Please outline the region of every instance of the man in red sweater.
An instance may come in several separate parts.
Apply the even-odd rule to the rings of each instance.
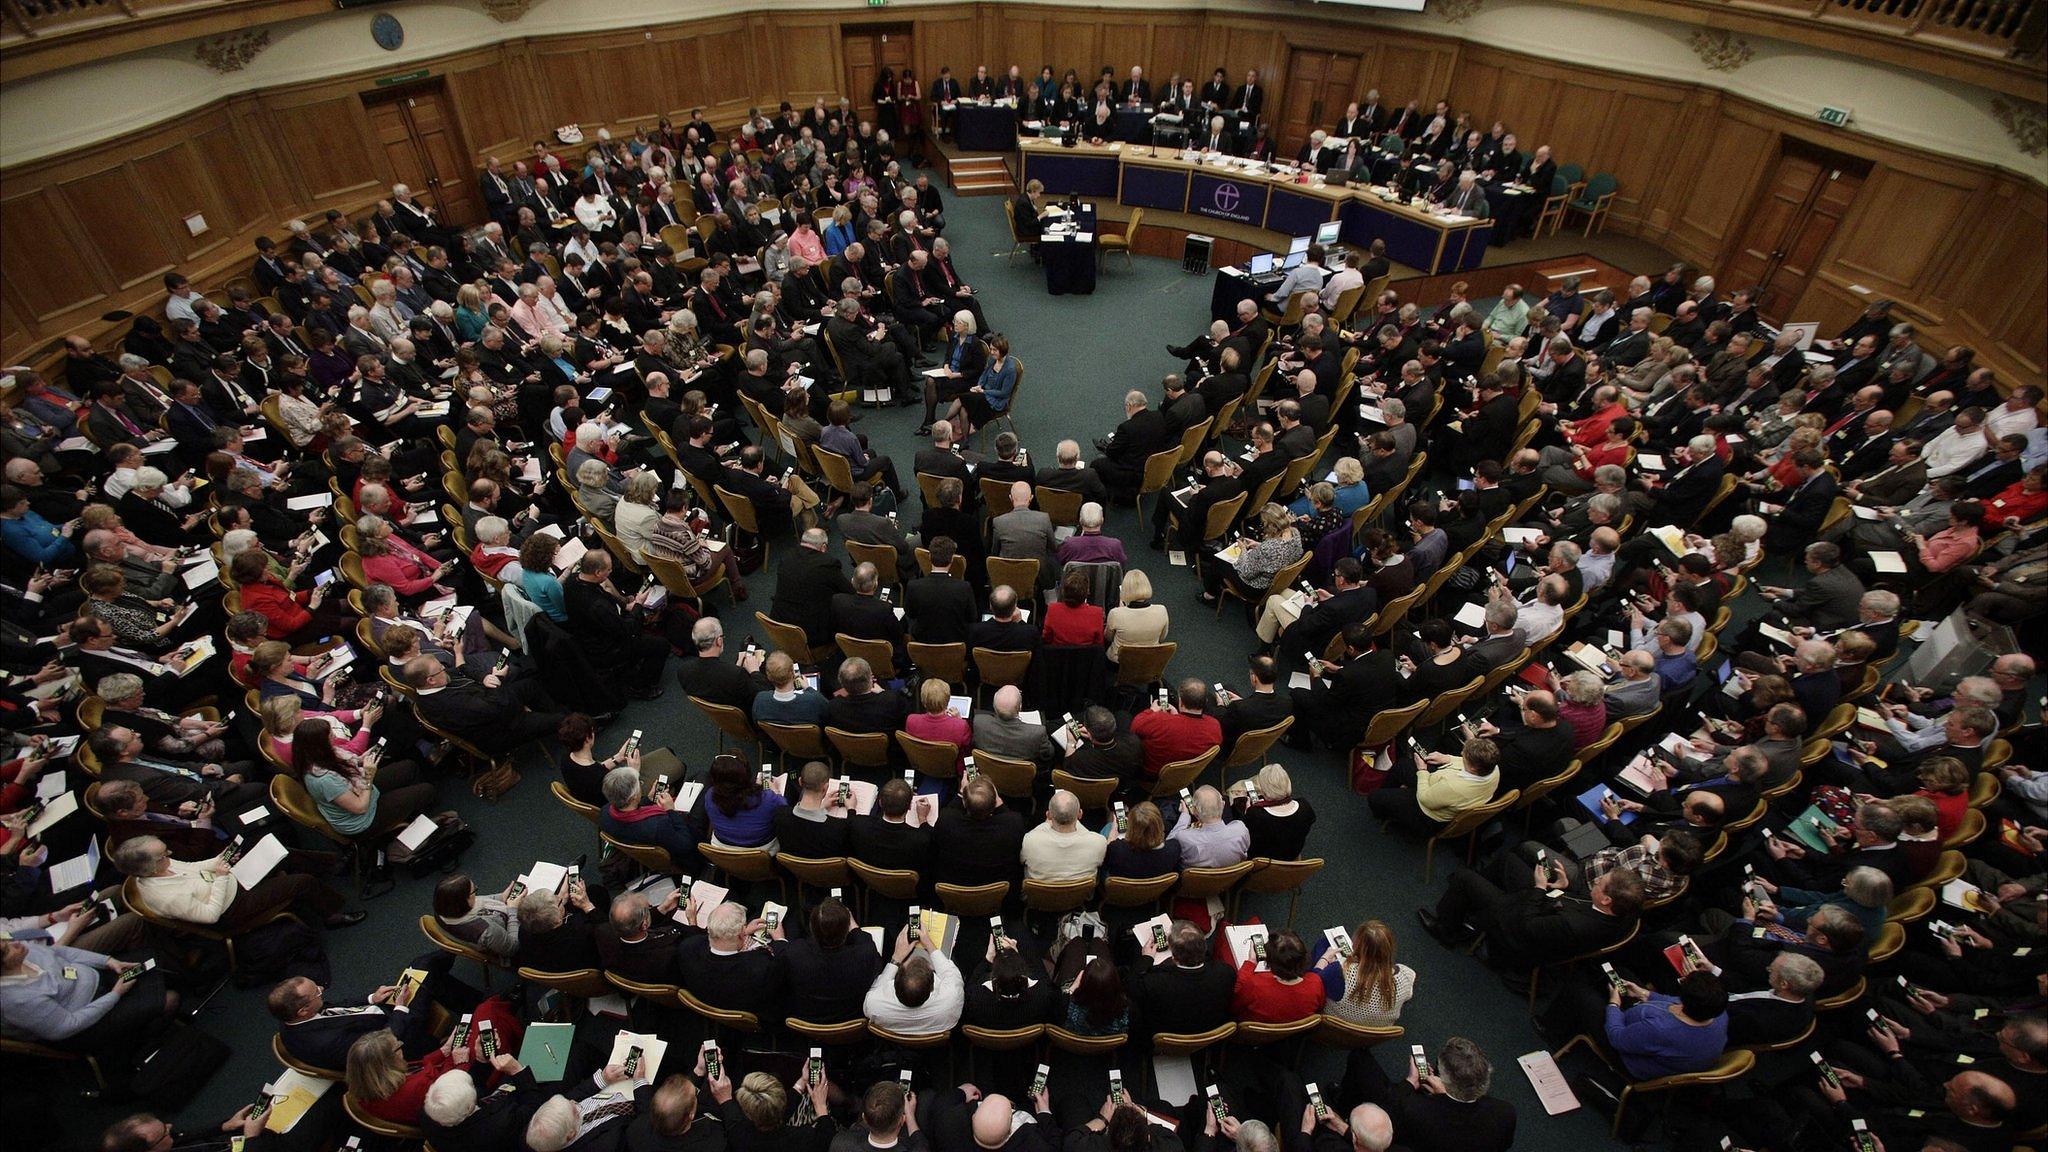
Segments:
[[[1188,677],[1179,684],[1176,708],[1156,705],[1132,719],[1131,731],[1140,737],[1144,750],[1143,783],[1148,787],[1157,782],[1164,765],[1198,756],[1220,745],[1222,733],[1219,721],[1206,713],[1210,703],[1210,690],[1202,680]]]

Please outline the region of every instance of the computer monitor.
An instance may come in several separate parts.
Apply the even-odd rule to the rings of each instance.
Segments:
[[[1275,257],[1272,253],[1258,253],[1249,258],[1247,269],[1248,274],[1255,277],[1268,274],[1274,269]]]
[[[1319,225],[1315,237],[1315,242],[1327,246],[1335,244],[1339,241],[1339,235],[1341,228],[1341,221],[1333,220]]]
[[[1283,271],[1292,269],[1304,263],[1306,255],[1306,248],[1289,252],[1281,265]]]
[[[1292,239],[1289,250],[1289,255],[1296,255],[1305,254],[1312,241],[1311,237],[1303,236]]]

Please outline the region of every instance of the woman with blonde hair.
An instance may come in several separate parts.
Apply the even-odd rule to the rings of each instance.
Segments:
[[[362,710],[309,711],[300,697],[294,694],[273,696],[262,700],[260,711],[266,749],[282,763],[291,765],[294,734],[301,724],[309,720],[324,720],[331,726],[334,749],[359,757],[369,749],[372,741],[372,728],[382,714],[382,704],[374,704]],[[409,627],[393,630],[417,636]]]
[[[727,1124],[726,1139],[734,1152],[754,1152],[774,1149],[792,1152],[821,1152],[832,1140],[836,1127],[828,1108],[829,1079],[823,1075],[807,1089],[815,1119],[799,1127],[791,1125],[790,1093],[776,1076],[763,1072],[751,1072],[733,1089],[732,1102],[747,1125]]]
[[[1398,1023],[1403,1006],[1412,998],[1415,980],[1414,970],[1396,962],[1396,948],[1392,931],[1382,922],[1374,918],[1359,925],[1353,934],[1351,958],[1345,961],[1334,947],[1325,952],[1317,962],[1330,996],[1324,1013],[1366,1027],[1389,1027]]]
[[[1204,605],[1216,604],[1221,591],[1227,584],[1248,601],[1255,601],[1269,586],[1274,575],[1301,557],[1304,550],[1303,538],[1284,506],[1269,503],[1259,510],[1256,523],[1257,539],[1253,543],[1249,535],[1237,544],[1238,555],[1233,562],[1224,563],[1221,552],[1201,567],[1204,591],[1198,597]]]
[[[351,1101],[367,1114],[393,1123],[415,1126],[421,1124],[427,1092],[440,1075],[452,1069],[467,1070],[477,1051],[477,1034],[486,1023],[496,1034],[500,1053],[518,1053],[525,1028],[502,998],[493,996],[476,1007],[467,1043],[459,1049],[453,1044],[454,1036],[419,1060],[408,1061],[398,1038],[389,1028],[363,1035],[350,1046],[342,1079]],[[493,1091],[504,1073],[494,1069],[479,1086],[479,1093]]]
[[[624,494],[619,498],[613,512],[613,530],[637,561],[643,558],[644,550],[661,516],[657,503],[661,485],[660,477],[652,471],[637,472],[628,480]]]
[[[964,771],[964,757],[973,747],[972,727],[968,720],[952,707],[950,684],[939,677],[927,677],[918,689],[918,701],[922,711],[905,717],[904,732],[915,739],[956,744],[962,755],[958,768]]]
[[[1123,644],[1153,645],[1165,642],[1170,626],[1170,614],[1166,607],[1152,602],[1153,588],[1148,576],[1142,569],[1131,569],[1123,574],[1119,592],[1119,603],[1107,613],[1103,628],[1107,658],[1113,663],[1120,661],[1120,650]]]
[[[1232,803],[1251,837],[1247,856],[1281,860],[1299,860],[1302,856],[1307,838],[1317,816],[1307,800],[1293,797],[1290,776],[1283,766],[1269,762],[1251,779],[1232,788]]]
[[[122,519],[112,505],[94,503],[85,505],[80,513],[81,541],[87,533],[95,531],[107,532],[122,545],[126,559],[145,563],[160,563],[174,557],[178,551],[174,548],[149,544],[124,526]]]

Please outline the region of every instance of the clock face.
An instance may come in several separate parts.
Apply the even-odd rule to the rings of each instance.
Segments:
[[[389,13],[379,13],[373,19],[371,30],[374,41],[385,50],[397,50],[404,42],[404,30],[397,17]]]

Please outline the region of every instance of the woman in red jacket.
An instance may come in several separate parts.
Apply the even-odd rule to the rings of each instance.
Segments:
[[[313,643],[336,629],[324,621],[320,612],[328,589],[317,587],[294,592],[279,582],[272,570],[272,558],[262,548],[253,548],[235,557],[229,571],[240,597],[242,611],[260,613],[267,621],[267,637],[295,647]]]
[[[1043,630],[1044,643],[1054,645],[1101,645],[1104,641],[1105,610],[1089,601],[1091,582],[1086,572],[1078,569],[1066,573],[1061,580],[1059,601],[1047,606]]]
[[[1938,837],[1944,841],[1956,831],[1969,807],[1970,772],[1960,760],[1947,756],[1932,756],[1917,768],[1916,777],[1922,787],[1913,794],[1930,800],[1936,808]]]
[[[426,1093],[439,1076],[452,1069],[465,1068],[474,1060],[482,1060],[481,1035],[487,1023],[496,1037],[496,1057],[489,1062],[495,1067],[488,1080],[480,1084],[480,1094],[488,1094],[505,1075],[506,1061],[514,1061],[523,1036],[523,1027],[503,998],[494,996],[477,1007],[464,1045],[456,1049],[452,1032],[447,1042],[418,1061],[406,1062],[399,1039],[389,1029],[367,1034],[352,1043],[347,1058],[344,1078],[348,1094],[365,1113],[393,1123],[414,1126],[421,1124]]]
[[[1253,957],[1241,957],[1233,998],[1233,1017],[1240,1022],[1285,1023],[1320,1014],[1325,1003],[1326,991],[1321,979],[1308,977],[1308,951],[1302,939],[1293,931],[1284,931],[1270,936],[1266,944],[1266,971],[1260,971]]]
[[[453,592],[437,583],[453,568],[453,561],[443,563],[394,533],[391,524],[381,517],[366,515],[359,520],[359,549],[365,574],[370,580],[391,586],[408,605],[416,605],[424,599]]]

